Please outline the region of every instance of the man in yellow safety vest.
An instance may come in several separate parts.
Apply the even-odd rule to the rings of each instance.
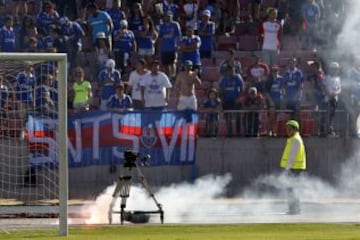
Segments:
[[[283,154],[281,159],[280,166],[286,173],[295,178],[297,178],[300,174],[306,170],[306,153],[304,144],[299,132],[300,127],[299,123],[295,120],[290,120],[286,122],[286,129],[288,137]],[[300,202],[298,198],[295,193],[294,189],[291,187],[287,189],[288,193],[288,205],[289,207],[288,214],[300,214]]]

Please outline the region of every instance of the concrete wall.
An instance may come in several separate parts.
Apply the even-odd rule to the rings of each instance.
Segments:
[[[286,139],[282,138],[199,138],[197,145],[197,161],[195,166],[166,166],[145,168],[144,173],[152,186],[157,187],[185,181],[192,181],[196,175],[198,177],[210,174],[220,175],[231,173],[233,179],[229,186],[229,195],[239,192],[256,178],[261,175],[265,175],[279,171],[279,162]],[[359,139],[343,138],[321,138],[313,137],[304,139],[307,150],[308,160],[308,170],[309,174],[317,176],[329,182],[334,182],[339,173],[341,164],[351,157],[355,151],[359,149],[360,143]],[[116,166],[116,171],[110,171],[109,166],[94,166],[85,168],[69,169],[70,196],[78,198],[94,198],[108,186],[116,181],[121,171],[121,166]],[[0,179],[2,179],[2,191],[6,191],[5,196],[16,195],[9,183],[16,183],[21,186],[27,165],[26,145],[20,144],[18,148],[11,149],[15,144],[14,140],[3,140],[0,145],[1,156],[0,163]]]
[[[254,179],[261,175],[265,175],[279,171],[279,162],[286,139],[284,138],[220,138],[216,139],[208,138],[200,138],[197,147],[197,159],[196,166],[169,166],[145,168],[144,173],[152,186],[162,186],[185,181],[192,181],[195,175],[199,177],[210,174],[221,175],[227,173],[231,173],[233,179],[229,186],[228,193],[230,195],[240,192],[244,187],[249,185]],[[334,139],[320,138],[305,138],[304,141],[307,149],[308,167],[308,173],[320,177],[329,182],[334,182],[339,172],[340,167],[352,154],[359,144],[358,140],[354,139],[332,138]],[[71,195],[76,196],[91,197],[106,189],[104,188],[117,180],[121,167],[118,165],[116,173],[110,173],[108,166],[75,169],[70,170]]]

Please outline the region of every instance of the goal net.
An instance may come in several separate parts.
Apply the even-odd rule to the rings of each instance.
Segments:
[[[68,188],[67,149],[67,85],[66,54],[58,54],[0,53],[0,102],[1,106],[0,117],[0,230],[5,231],[10,228],[29,227],[47,224],[59,228],[60,235],[67,235],[67,210]]]

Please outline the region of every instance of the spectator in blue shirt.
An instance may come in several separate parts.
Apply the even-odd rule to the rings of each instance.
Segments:
[[[164,22],[160,25],[159,32],[159,48],[162,65],[165,67],[165,72],[169,78],[174,79],[177,71],[176,70],[177,52],[179,39],[181,36],[181,32],[179,23],[173,20],[173,11],[167,11],[164,18]]]
[[[180,42],[180,50],[182,53],[182,64],[186,63],[185,62],[185,61],[190,60],[193,64],[193,69],[197,71],[200,76],[201,61],[200,56],[201,39],[198,35],[194,35],[194,29],[190,26],[189,25],[186,29],[186,35],[182,37],[181,41]]]
[[[120,27],[120,21],[126,19],[126,16],[124,12],[121,8],[121,0],[113,0],[112,4],[112,8],[108,9],[107,12],[111,18],[113,23],[114,27],[113,31],[118,30]]]
[[[176,3],[175,4],[173,0],[164,0],[163,3],[163,13],[166,13],[171,12],[173,17],[173,20],[178,21],[179,16],[178,11],[179,11],[179,7]]]
[[[16,97],[18,101],[20,101],[20,110],[24,115],[26,112],[28,108],[33,107],[34,101],[33,103],[34,97],[34,89],[36,81],[36,78],[33,72],[33,66],[32,62],[26,62],[24,67],[24,71],[21,71],[16,77],[16,79],[14,85],[16,92]]]
[[[243,80],[239,74],[236,74],[234,68],[228,65],[226,75],[222,79],[219,85],[220,90],[222,98],[223,110],[235,110],[240,108],[240,96],[244,89],[244,85]],[[227,136],[233,136],[232,121],[235,116],[236,124],[236,134],[240,136],[241,130],[241,115],[237,113],[237,114],[231,113],[233,112],[229,112],[224,114],[226,122],[227,128]]]
[[[269,126],[268,132],[269,136],[276,136],[277,134],[277,113],[276,111],[280,110],[282,106],[282,102],[283,88],[284,81],[283,77],[279,74],[279,69],[276,65],[271,68],[271,73],[267,79],[265,85],[265,96],[267,101],[267,105],[269,109],[269,121],[268,128]]]
[[[285,99],[286,109],[292,110],[291,119],[298,119],[298,114],[300,110],[300,103],[302,95],[302,93],[304,78],[302,71],[296,67],[297,62],[296,58],[291,58],[289,61],[289,66],[288,68],[283,75],[284,79],[284,83]]]
[[[27,41],[27,48],[24,49],[24,52],[38,52],[42,49],[41,48],[36,37],[29,37]]]
[[[53,76],[49,74],[45,74],[41,76],[41,84],[37,87],[35,89],[35,102],[36,110],[41,114],[47,116],[53,116],[57,113],[56,108],[56,106],[54,102],[51,98],[52,90],[51,84]]]
[[[105,111],[109,97],[115,93],[115,86],[121,83],[121,75],[119,71],[115,69],[115,61],[112,59],[108,59],[105,65],[105,69],[104,69],[99,73],[98,78],[101,88],[101,104],[100,108]]]
[[[0,30],[0,51],[5,52],[15,52],[16,48],[16,37],[15,32],[13,28],[13,19],[11,16],[7,16],[5,19],[5,23],[3,27]]]
[[[109,40],[111,43],[111,36],[113,29],[113,23],[111,18],[107,12],[99,10],[99,9],[96,3],[89,3],[87,7],[87,10],[89,15],[87,19],[87,22],[90,28],[90,30],[92,38],[92,42],[95,44],[97,36],[98,33],[101,32],[105,33],[106,36]]]
[[[315,0],[307,0],[307,2],[303,4],[302,9],[302,15],[304,20],[304,24],[303,28],[304,32],[303,47],[309,49],[311,49],[315,47],[315,39],[317,28],[319,24],[321,14],[320,13],[320,7],[315,2]]]
[[[49,30],[49,28],[51,25],[55,25],[58,21],[60,17],[58,13],[55,9],[55,8],[54,4],[49,1],[44,1],[42,5],[42,10],[37,16],[37,20],[36,18],[37,23],[37,27],[40,28],[44,29],[47,34]]]
[[[129,25],[129,29],[134,32],[135,35],[137,35],[137,32],[139,28],[142,24],[142,20],[145,15],[141,3],[133,3],[133,5],[131,9],[129,19],[128,17]]]
[[[242,66],[239,60],[236,59],[235,54],[236,56],[236,51],[233,49],[228,49],[227,52],[227,54],[224,60],[220,65],[220,67],[219,71],[220,75],[225,76],[227,72],[228,67],[231,66],[234,68],[236,74],[242,74]]]
[[[70,45],[67,38],[63,35],[61,30],[60,27],[56,26],[54,27],[56,28],[51,28],[49,32],[49,33],[53,40],[53,46],[52,51],[55,52],[61,53],[65,53],[69,54],[69,47]]]
[[[17,44],[19,49],[24,49],[28,48],[28,37],[34,37],[33,34],[36,33],[37,33],[37,29],[35,21],[31,16],[27,15],[23,17],[22,23],[20,29],[19,28],[18,33]]]
[[[69,45],[69,55],[70,69],[73,69],[76,65],[77,67],[78,58],[82,48],[82,39],[85,35],[85,33],[83,29],[80,24],[74,21],[70,21],[67,17],[62,17],[59,22],[61,27],[62,33],[67,39],[67,41]]]
[[[200,52],[201,58],[210,58],[212,57],[213,43],[213,38],[215,35],[215,23],[211,21],[210,20],[211,16],[211,12],[208,10],[204,10],[203,13],[201,21],[199,22],[198,33],[201,39],[201,43]]]
[[[45,34],[42,39],[42,48],[45,52],[49,52],[52,48],[53,49],[54,38],[50,35],[50,32],[54,30],[56,27],[56,25],[53,25],[49,26],[49,33],[47,33],[42,29],[38,32],[42,31]]]
[[[206,127],[206,136],[212,137],[216,137],[219,129],[220,113],[222,110],[222,104],[220,99],[218,95],[218,92],[216,88],[210,88],[207,95],[207,99],[204,101],[203,105],[200,106],[200,110],[205,113]]]
[[[137,40],[138,54],[140,58],[144,58],[147,62],[151,62],[152,58],[155,53],[155,42],[158,38],[158,34],[156,30],[153,22],[151,18],[147,16],[143,18],[142,24],[143,25],[139,26],[138,35],[136,39]]]
[[[110,97],[106,105],[108,110],[114,111],[125,112],[131,110],[132,110],[133,105],[131,97],[129,95],[125,94],[125,87],[123,83],[116,85],[116,93],[111,96]]]
[[[126,70],[126,68],[130,62],[130,59],[137,48],[137,46],[135,37],[134,33],[130,30],[128,30],[128,22],[125,20],[121,20],[120,25],[120,29],[116,31],[114,31],[113,38],[113,49],[115,57],[115,60],[117,64],[117,68],[121,70],[123,74]]]

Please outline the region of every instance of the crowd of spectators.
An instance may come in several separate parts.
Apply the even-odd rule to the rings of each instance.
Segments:
[[[333,47],[335,43],[333,35],[339,33],[345,10],[343,0],[296,0],[292,1],[282,0],[148,0],[78,1],[74,0],[60,1],[0,1],[3,26],[0,30],[0,51],[5,52],[60,52],[68,54],[69,66],[69,110],[75,112],[96,109],[116,111],[126,111],[132,109],[189,109],[202,111],[202,119],[206,120],[206,135],[215,136],[219,133],[221,112],[226,123],[226,136],[259,136],[260,110],[267,110],[268,124],[267,134],[277,136],[277,112],[282,109],[288,109],[292,118],[299,119],[301,106],[306,103],[315,108],[329,109],[324,116],[321,127],[324,134],[334,135],[333,121],[339,94],[341,90],[339,64],[335,62],[326,67],[330,71],[323,73],[322,60],[317,58],[316,52]],[[31,63],[26,63],[23,71],[18,74],[11,86],[19,92],[16,96],[21,108],[26,110],[35,103],[45,112],[53,113],[56,105],[56,67],[49,62],[36,73]],[[283,46],[289,44],[283,36],[289,36],[304,53],[310,53],[307,61],[294,54],[294,50],[286,52]],[[240,39],[246,35],[259,47],[251,49],[241,45]],[[217,68],[215,82],[209,81],[209,68]],[[0,89],[3,93],[6,86],[0,81]],[[11,2],[11,13],[7,7]]]

